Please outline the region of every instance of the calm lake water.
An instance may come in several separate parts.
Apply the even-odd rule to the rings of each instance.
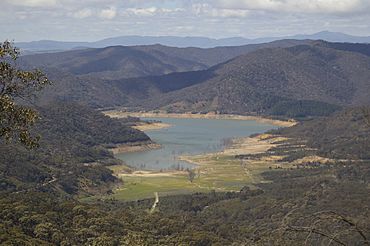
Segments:
[[[231,138],[240,137],[245,137],[257,133],[261,133],[267,130],[277,128],[277,126],[254,121],[232,120],[206,119],[188,119],[166,118],[143,118],[143,120],[158,120],[171,125],[171,128],[149,131],[146,132],[151,139],[162,146],[162,148],[143,152],[139,152],[118,154],[116,157],[123,160],[129,165],[138,169],[161,170],[193,167],[189,163],[177,160],[177,157],[183,155],[193,155],[214,152],[222,150]]]

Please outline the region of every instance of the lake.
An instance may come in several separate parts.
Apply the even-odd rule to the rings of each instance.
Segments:
[[[279,127],[273,125],[250,120],[234,120],[212,119],[155,118],[141,118],[144,120],[158,120],[171,125],[171,127],[158,130],[146,131],[146,134],[154,141],[162,146],[162,148],[140,152],[127,153],[117,154],[116,157],[123,160],[129,165],[138,169],[153,170],[179,169],[190,168],[193,166],[186,162],[178,160],[178,156],[185,155],[194,155],[206,153],[215,152],[222,150],[231,138],[240,137],[246,137],[256,133],[261,133],[271,129],[275,129]]]

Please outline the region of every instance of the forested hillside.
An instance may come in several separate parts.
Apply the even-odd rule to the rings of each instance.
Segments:
[[[130,104],[138,99],[144,99],[142,94],[135,93],[139,88],[146,93],[145,98],[158,96],[161,91],[156,90],[151,81],[142,83],[133,79],[126,83],[122,83],[121,78],[133,78],[145,76],[156,79],[155,75],[161,75],[175,72],[199,70],[203,70],[232,58],[261,48],[272,47],[289,47],[306,41],[283,40],[265,44],[234,47],[220,47],[212,49],[188,48],[182,48],[168,47],[159,45],[126,47],[119,46],[96,49],[86,49],[63,52],[24,56],[19,59],[19,64],[28,69],[35,68],[42,68],[53,82],[53,86],[46,88],[38,99],[38,103],[44,105],[56,100],[63,101],[71,101],[87,104],[95,108],[114,107]],[[187,83],[181,83],[177,86],[174,82],[172,87],[165,91],[187,87]],[[167,81],[175,79],[180,83],[178,75],[163,79]],[[198,79],[205,79],[203,75]],[[179,76],[184,76],[180,72]],[[150,88],[154,88],[149,93]]]
[[[88,78],[81,78],[65,71],[53,68],[48,68],[43,70],[47,73],[49,78],[54,82],[52,86],[50,86],[41,91],[36,99],[37,105],[47,105],[56,101],[63,102],[71,102],[84,104],[94,108],[109,107],[124,105],[130,103],[130,95],[118,89],[117,88],[114,83],[96,78],[92,77]]]
[[[326,47],[322,42],[315,45],[300,45],[289,48],[263,49],[234,59],[226,63],[218,65],[202,73],[186,73],[178,78],[184,77],[189,86],[180,90],[175,90],[165,94],[159,98],[155,97],[149,100],[147,104],[143,103],[144,108],[155,109],[164,109],[171,112],[179,112],[190,111],[201,112],[218,111],[224,113],[237,113],[241,114],[250,113],[269,115],[283,115],[293,117],[327,115],[343,106],[356,105],[366,105],[370,104],[368,93],[370,89],[370,58],[357,52],[349,52]],[[154,86],[164,80],[162,76],[148,81],[154,81]],[[204,79],[198,79],[205,74],[209,75]],[[171,82],[166,83],[169,87]]]
[[[202,70],[244,54],[263,48],[282,47],[290,47],[299,44],[309,43],[313,41],[281,40],[269,43],[231,47],[219,47],[210,49],[192,48],[180,48],[157,45],[127,47],[123,46],[117,46],[95,49],[84,49],[53,53],[49,53],[24,56],[20,59],[22,64],[26,66],[60,69],[78,76],[90,76],[108,80],[115,79],[160,75],[176,72],[180,72]]]
[[[337,113],[328,118],[322,118],[306,121],[290,128],[281,129],[273,133],[275,133],[283,135],[294,140],[296,143],[292,142],[291,145],[295,145],[303,142],[305,144],[314,150],[319,155],[334,159],[357,160],[370,160],[370,108],[366,107],[347,109]]]
[[[174,55],[166,50],[163,52],[151,47],[146,48],[134,47],[113,46],[99,49],[86,49],[55,53],[50,53],[27,56],[22,57],[22,62],[27,65],[45,68],[57,68],[68,72],[75,75],[89,75],[93,77],[97,77],[103,79],[115,79],[167,74],[172,72],[176,72],[206,69],[205,65],[196,61],[187,59],[179,56]]]
[[[139,131],[126,126],[118,120],[112,119],[84,106],[72,104],[62,104],[56,103],[40,109],[41,119],[33,130],[33,135],[41,137],[38,148],[29,150],[22,145],[0,143],[0,175],[2,192],[25,192],[29,190],[59,190],[64,193],[71,194],[95,192],[93,190],[109,190],[112,184],[119,181],[104,166],[108,165],[121,164],[107,148],[120,144],[135,142],[150,141],[149,137]]]

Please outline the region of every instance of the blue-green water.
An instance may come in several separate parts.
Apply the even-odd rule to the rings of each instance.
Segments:
[[[166,118],[143,118],[143,120],[158,120],[171,125],[172,127],[158,130],[146,131],[147,135],[154,141],[163,147],[160,149],[150,150],[143,152],[139,152],[118,154],[117,157],[125,161],[129,165],[141,169],[153,169],[155,170],[166,169],[187,168],[193,166],[189,163],[177,160],[178,156],[185,155],[192,155],[221,151],[231,138],[240,137],[245,137],[257,133],[261,133],[278,127],[272,125],[254,121],[232,120],[206,119],[188,119]]]

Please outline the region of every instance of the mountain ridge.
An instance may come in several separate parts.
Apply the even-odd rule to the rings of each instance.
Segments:
[[[53,88],[45,90],[39,101],[46,104],[56,98],[63,101],[76,101],[85,103],[96,108],[127,107],[137,110],[162,110],[179,113],[184,112],[215,112],[233,114],[247,114],[286,117],[303,117],[327,115],[343,107],[352,106],[369,105],[370,77],[370,45],[364,44],[353,44],[333,43],[321,41],[295,41],[284,46],[266,44],[259,46],[253,46],[209,49],[211,50],[196,50],[192,59],[189,49],[170,48],[158,45],[153,47],[145,46],[135,48],[151,53],[161,52],[181,57],[183,53],[187,53],[188,58],[196,62],[213,54],[220,63],[210,66],[213,62],[208,64],[202,64],[209,69],[192,70],[184,72],[174,72],[160,75],[154,74],[146,74],[128,77],[114,76],[109,79],[98,73],[74,74],[70,71],[61,70],[58,66],[45,69],[51,79],[58,82]],[[34,56],[24,56],[32,58],[51,54],[45,54]],[[101,52],[111,48],[99,49]],[[238,53],[244,49],[245,53]],[[52,59],[59,60],[57,56]],[[234,55],[239,55],[229,60]],[[206,54],[196,53],[200,51]]]
[[[80,48],[102,48],[108,46],[123,45],[123,46],[146,45],[151,45],[160,44],[173,47],[187,47],[210,48],[226,46],[239,46],[251,44],[258,44],[285,39],[296,39],[303,40],[307,39],[316,40],[323,40],[331,42],[370,43],[370,36],[354,36],[338,32],[323,31],[311,34],[301,34],[278,37],[266,37],[251,39],[240,37],[223,38],[218,39],[203,37],[188,37],[166,36],[123,36],[108,38],[92,42],[65,42],[61,41],[45,40],[26,42],[20,42],[16,43],[16,46],[28,52],[39,52],[65,50]]]
[[[187,81],[191,86],[163,94],[159,98],[153,97],[146,102],[142,102],[143,108],[152,110],[163,109],[172,112],[203,112],[216,111],[224,113],[234,113],[243,114],[247,113],[298,116],[303,112],[308,115],[319,115],[332,112],[337,109],[344,106],[369,105],[368,92],[370,88],[370,60],[369,56],[355,52],[339,50],[329,47],[326,42],[313,45],[300,45],[288,48],[274,48],[257,50],[206,70],[208,74],[212,73],[212,76],[193,84]],[[166,79],[166,75],[153,80],[157,84]],[[193,82],[197,80],[202,73],[194,74]],[[184,77],[189,77],[189,72],[185,72]],[[288,113],[291,109],[297,113]],[[313,110],[317,112],[309,112]]]
[[[140,46],[111,46],[103,48],[93,48],[52,53],[47,53],[21,56],[20,60],[22,65],[42,68],[47,67],[57,68],[78,76],[89,76],[98,77],[104,79],[114,79],[161,75],[176,72],[203,70],[236,57],[237,56],[251,52],[258,49],[269,47],[288,47],[304,43],[308,43],[312,41],[283,40],[262,44],[228,47],[221,47],[208,49],[194,48],[179,48],[160,45]]]

